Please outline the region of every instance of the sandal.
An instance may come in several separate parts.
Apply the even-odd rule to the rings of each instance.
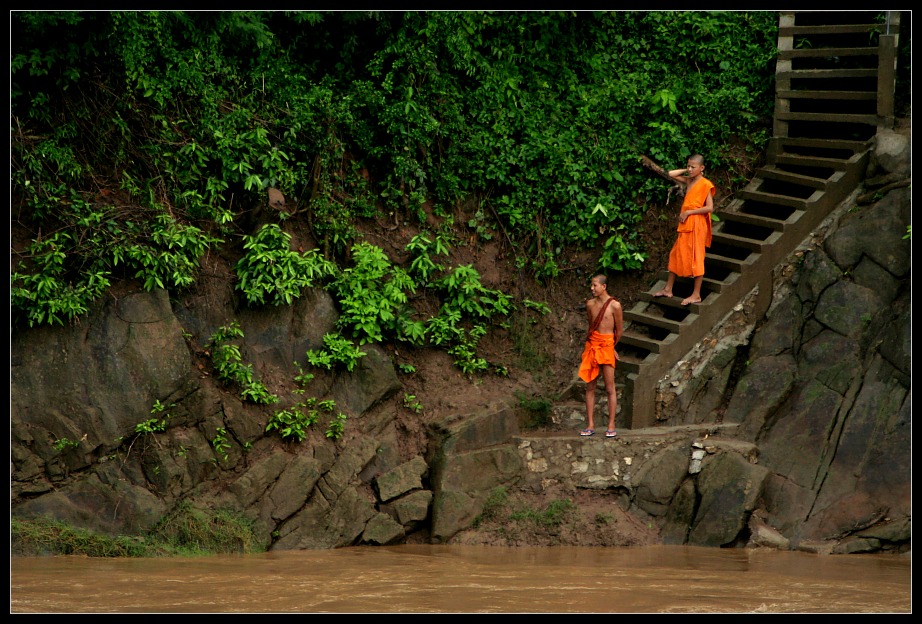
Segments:
[[[605,434],[606,439],[607,438],[613,438],[617,436],[617,432],[614,430],[607,430]]]
[[[580,432],[580,436],[586,437],[591,436],[594,434],[594,430],[590,429],[585,429]]]

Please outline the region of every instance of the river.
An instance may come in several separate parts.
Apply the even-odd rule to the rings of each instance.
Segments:
[[[627,548],[441,546],[433,545],[403,545],[386,547],[358,547],[318,551],[283,551],[248,555],[187,558],[90,558],[81,556],[11,557],[10,613],[911,613],[911,554],[818,555],[804,552],[671,546]]]

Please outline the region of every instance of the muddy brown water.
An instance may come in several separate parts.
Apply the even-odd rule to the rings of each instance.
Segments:
[[[804,552],[664,546],[629,548],[507,548],[480,546],[404,545],[388,547],[357,547],[332,550],[271,552],[254,555],[143,559],[70,556],[11,558],[11,613],[911,613],[911,555],[870,554],[854,555],[818,555]]]

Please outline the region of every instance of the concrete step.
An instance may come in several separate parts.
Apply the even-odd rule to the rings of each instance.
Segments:
[[[669,333],[661,340],[656,339],[639,331],[635,331],[635,324],[624,330],[618,342],[619,347],[630,346],[652,353],[659,354],[662,350],[676,339],[677,333]]]
[[[524,439],[554,437],[579,437],[579,432],[587,426],[586,410],[583,392],[583,386],[574,390],[580,390],[580,396],[562,400],[552,405],[548,419],[545,423],[524,429],[515,437]],[[655,427],[640,429],[624,429],[621,417],[623,408],[621,391],[623,387],[619,386],[617,395],[618,401],[616,408],[616,427],[620,437],[623,433],[634,438],[668,436],[676,433],[695,432],[700,430],[702,435],[716,436],[720,431],[725,435],[732,435],[739,427],[739,423],[684,425],[665,427]],[[598,384],[594,411],[595,435],[591,438],[604,438],[608,415],[608,400],[602,384]]]
[[[668,272],[665,272],[649,291],[639,293],[639,300],[648,304],[670,310],[674,312],[684,314],[682,324],[691,325],[696,319],[690,315],[697,314],[699,305],[707,305],[716,300],[720,293],[719,288],[723,286],[718,282],[705,276],[702,285],[701,292],[702,302],[698,304],[691,304],[683,307],[680,302],[692,292],[693,283],[691,278],[677,278],[673,288],[673,297],[653,297],[653,293],[657,292],[665,287]],[[716,289],[711,288],[716,285]]]
[[[822,122],[851,123],[864,124],[874,126],[878,123],[877,115],[867,114],[820,113],[796,112],[776,112],[775,119],[785,121],[805,121]]]
[[[843,171],[850,165],[848,160],[832,158],[826,158],[787,153],[780,153],[775,157],[774,164],[822,168],[829,168],[838,171]]]
[[[629,345],[615,347],[619,357],[616,367],[616,376],[635,374],[639,373],[643,367],[654,362],[659,358],[658,354],[652,353],[637,349]]]
[[[702,294],[711,293],[719,293],[726,287],[732,284],[739,274],[732,273],[720,279],[705,275],[702,282]],[[657,283],[647,292],[639,294],[639,300],[655,303],[663,301],[663,298],[654,298],[652,295],[662,289],[665,285],[669,274],[668,270],[664,270],[659,274]],[[684,279],[680,278],[677,282],[681,288]],[[688,283],[691,284],[691,278],[684,278]],[[691,293],[690,286],[687,292]]]
[[[777,60],[783,60],[813,58],[856,57],[877,57],[880,49],[876,46],[869,46],[867,47],[835,47],[805,48],[785,50],[779,50]]]
[[[651,306],[646,302],[639,302],[633,309],[624,311],[624,319],[625,323],[638,324],[660,328],[673,333],[678,333],[684,325],[694,323],[694,318],[679,321],[666,318],[661,313],[658,315],[651,312],[657,308]]]
[[[738,247],[757,253],[761,253],[766,247],[771,245],[774,241],[769,239],[763,240],[758,240],[741,236],[730,235],[720,231],[714,231],[712,234],[712,244],[715,243],[727,246]]]
[[[760,227],[769,228],[780,232],[784,229],[785,220],[738,212],[734,213],[727,213],[722,217],[725,222],[735,222]]]
[[[819,90],[815,89],[807,90],[787,90],[779,89],[776,93],[776,97],[784,99],[834,100],[877,100],[877,95],[876,91],[854,91],[832,90]]]
[[[775,152],[782,153],[787,149],[797,153],[797,148],[816,148],[825,151],[830,151],[843,150],[853,154],[858,152],[862,152],[868,149],[868,141],[841,139],[833,139],[802,137],[775,137],[769,140],[770,146]]]
[[[714,439],[714,443],[730,446],[737,446],[749,453],[755,444],[735,438],[739,427],[739,423],[711,423],[626,429],[621,428],[616,414],[616,426],[618,437],[637,441],[644,441],[661,444],[663,440],[679,437]],[[514,436],[512,440],[543,440],[561,438],[579,438],[579,432],[586,427],[585,407],[581,405],[581,419],[567,414],[566,425],[560,424],[526,430]],[[604,434],[607,421],[607,412],[604,412],[605,420],[599,421],[600,414],[597,402],[595,411],[596,429],[594,435],[588,438],[580,438],[584,441],[600,439],[607,442],[612,442],[612,440],[606,440]]]
[[[799,210],[805,210],[808,205],[809,199],[800,198],[772,193],[744,189],[737,194],[737,197],[743,200],[750,200],[773,205],[785,206]]]
[[[762,179],[777,180],[776,181],[805,186],[824,191],[827,189],[828,182],[828,178],[814,177],[781,169],[774,165],[771,165],[760,168],[757,172],[756,177]]]
[[[751,254],[749,258],[745,259],[740,259],[719,255],[709,251],[705,255],[705,274],[708,274],[708,268],[718,267],[739,273],[741,273],[749,267],[759,254]],[[702,295],[702,303],[704,303],[704,298]]]
[[[810,35],[821,35],[859,33],[867,33],[878,32],[882,26],[877,23],[868,23],[864,24],[851,24],[783,26],[779,27],[778,34],[779,37],[807,37]]]
[[[576,399],[555,404],[551,407],[550,421],[545,425],[521,432],[521,436],[526,437],[534,435],[541,436],[552,434],[563,434],[569,436],[577,437],[579,432],[587,426],[586,408],[584,400]],[[597,389],[602,387],[604,391],[596,393],[596,402],[594,412],[597,435],[604,434],[608,418],[608,402],[603,385],[599,382]],[[621,405],[616,410],[616,424]]]
[[[834,69],[809,69],[783,70],[776,72],[776,81],[791,79],[816,79],[823,80],[827,79],[860,78],[876,78],[878,72],[876,68],[836,68]]]

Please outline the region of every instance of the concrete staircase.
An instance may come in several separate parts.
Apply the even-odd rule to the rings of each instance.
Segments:
[[[619,429],[640,429],[655,426],[654,402],[658,381],[754,288],[771,295],[773,268],[788,255],[862,182],[870,158],[871,140],[880,128],[893,127],[896,54],[900,12],[848,11],[780,12],[773,136],[767,149],[766,164],[713,223],[713,242],[706,255],[701,303],[682,307],[680,301],[691,293],[692,279],[677,278],[672,298],[653,298],[651,294],[664,287],[667,274],[660,275],[633,308],[624,312],[625,329],[618,346]],[[770,296],[758,298],[767,307]]]

